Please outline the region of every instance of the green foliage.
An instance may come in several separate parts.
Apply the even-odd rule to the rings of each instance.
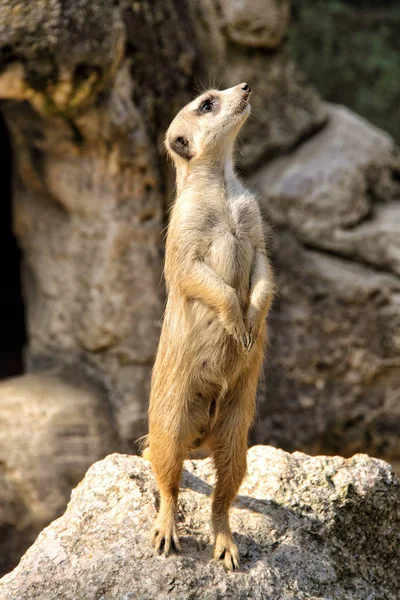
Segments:
[[[318,88],[325,99],[344,104],[348,106],[375,124],[387,130],[400,142],[400,3],[395,0],[378,1],[362,0],[347,2],[340,0],[292,0],[293,14],[290,37],[293,56],[310,80]]]

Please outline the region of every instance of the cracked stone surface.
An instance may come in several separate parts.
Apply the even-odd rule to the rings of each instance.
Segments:
[[[78,382],[75,374],[55,370],[50,373],[30,374],[0,382],[0,573],[7,572],[16,565],[21,555],[35,539],[39,531],[63,512],[70,495],[71,488],[79,482],[91,464],[118,448],[118,437],[102,390],[93,386],[92,382],[82,379]]]
[[[12,0],[0,0],[0,90],[1,108],[9,128],[14,154],[14,230],[23,254],[24,296],[27,316],[28,338],[26,365],[31,372],[64,366],[101,384],[107,393],[123,449],[130,451],[146,429],[146,413],[151,369],[158,341],[165,297],[162,281],[163,237],[169,200],[172,196],[173,172],[167,169],[162,143],[165,130],[178,110],[189,100],[196,85],[211,85],[210,74],[223,88],[246,78],[254,79],[254,102],[258,120],[253,122],[246,139],[251,141],[242,164],[251,165],[269,152],[287,149],[321,125],[326,115],[316,92],[302,81],[286,51],[278,47],[273,57],[254,47],[250,61],[245,46],[231,46],[217,2],[210,0],[193,3],[174,0],[135,3],[80,0],[76,2]],[[270,20],[270,27],[284,31],[288,22]],[[263,19],[262,7],[254,2],[251,10]]]
[[[292,153],[277,159],[258,171],[253,182],[261,191],[268,215],[278,225],[288,227],[303,244],[323,249],[400,275],[400,155],[392,138],[346,108],[334,105],[327,105],[328,124],[318,133],[303,143]]]
[[[257,446],[249,450],[248,473],[232,512],[232,524],[242,558],[242,569],[230,575],[211,557],[210,504],[209,495],[214,480],[211,461],[186,461],[181,488],[179,511],[179,526],[183,553],[165,558],[155,556],[149,545],[148,531],[155,513],[155,484],[149,463],[142,458],[115,454],[92,466],[79,486],[75,489],[65,514],[44,530],[13,572],[0,581],[0,597],[5,600],[57,600],[132,599],[149,600],[169,598],[183,600],[199,598],[218,600],[227,598],[261,600],[396,600],[400,592],[400,575],[398,567],[398,548],[400,532],[400,484],[389,464],[360,454],[348,460],[338,457],[311,457],[297,452],[292,455],[270,447]]]
[[[265,385],[260,393],[260,415],[251,439],[258,443],[272,443],[290,450],[301,448],[311,453],[339,453],[347,456],[360,451],[383,457],[400,468],[400,276],[400,154],[390,136],[343,107],[327,104],[328,124],[291,152],[273,160],[257,172],[250,181],[260,194],[263,209],[275,226],[272,248],[277,277],[278,296],[270,317],[270,339]]]

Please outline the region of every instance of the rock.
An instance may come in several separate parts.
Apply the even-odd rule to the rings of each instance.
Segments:
[[[400,533],[400,484],[389,464],[360,454],[348,460],[338,457],[310,457],[297,452],[292,455],[269,447],[256,447],[249,450],[248,473],[232,512],[232,524],[242,557],[242,570],[234,574],[225,573],[222,566],[211,559],[210,503],[209,496],[214,477],[210,461],[187,461],[181,487],[179,515],[182,553],[165,559],[155,556],[149,545],[148,531],[156,511],[156,489],[150,466],[143,458],[115,454],[92,466],[79,486],[75,489],[65,514],[44,530],[22,559],[18,567],[0,581],[0,597],[5,600],[24,600],[129,599],[148,600],[168,598],[184,600],[201,596],[206,600],[230,598],[321,600],[396,599],[400,592],[400,577],[398,567],[398,540]]]
[[[291,450],[301,448],[310,453],[340,454],[348,456],[367,449],[371,455],[383,457],[395,465],[400,473],[400,406],[399,401],[400,375],[400,279],[393,275],[375,270],[356,262],[336,257],[320,251],[305,249],[288,230],[275,230],[274,264],[277,278],[278,295],[269,319],[270,341],[267,355],[265,380],[260,390],[259,413],[251,438],[253,443],[268,443]]]
[[[92,103],[99,92],[109,86],[122,58],[125,40],[123,23],[120,10],[115,4],[100,0],[90,3],[85,0],[76,0],[73,4],[55,0],[50,3],[44,0],[39,0],[33,3],[22,0],[1,0],[0,5],[0,42],[1,46],[0,69],[2,76],[0,82],[0,97],[28,99],[41,111],[51,114],[62,114],[67,112],[70,117],[79,109]]]
[[[107,391],[124,449],[131,449],[135,440],[146,432],[146,413],[151,367],[157,346],[164,300],[162,282],[162,231],[164,224],[163,170],[160,164],[163,134],[174,113],[186,102],[197,50],[195,33],[188,11],[171,1],[134,3],[130,6],[98,0],[79,0],[72,9],[67,2],[0,2],[0,44],[6,57],[0,67],[0,96],[7,99],[1,106],[9,125],[15,154],[14,187],[14,229],[24,255],[24,297],[27,308],[29,342],[26,354],[28,370],[36,371],[65,366],[78,375],[98,380]],[[178,38],[175,33],[178,20],[183,34]],[[158,51],[167,39],[164,53]]]
[[[228,38],[239,45],[269,48],[275,48],[280,45],[286,33],[289,21],[290,9],[290,5],[288,0],[241,0],[220,0],[221,9],[223,15]]]
[[[325,116],[318,97],[299,77],[284,50],[269,58],[262,49],[252,49],[254,56],[250,61],[245,47],[230,44],[216,3],[211,0],[196,3],[162,0],[112,4],[103,0],[79,0],[74,3],[19,0],[0,0],[0,89],[1,106],[11,134],[15,160],[13,179],[14,230],[23,254],[24,293],[28,330],[26,366],[33,373],[61,367],[77,373],[77,377],[94,378],[106,389],[124,451],[130,451],[147,428],[146,415],[151,370],[159,336],[164,303],[162,232],[165,226],[168,198],[172,196],[172,170],[167,171],[162,142],[165,130],[176,112],[189,100],[193,87],[210,73],[225,86],[251,76],[258,91],[254,97],[257,120],[250,124],[244,140],[252,140],[242,164],[248,167],[269,153],[291,147],[321,124]]]
[[[274,250],[279,292],[270,320],[271,340],[268,356],[266,383],[260,394],[260,418],[253,433],[253,442],[274,444],[289,450],[300,448],[311,453],[339,453],[346,456],[362,451],[385,458],[400,468],[400,415],[398,397],[400,381],[400,302],[400,222],[399,155],[390,137],[344,108],[328,105],[329,120],[327,125],[289,154],[277,158],[259,170],[251,180],[260,193],[264,210],[275,226],[276,237]]]
[[[96,390],[91,383],[82,380],[78,383],[75,376],[53,373],[49,374],[33,374],[2,381],[0,388],[0,572],[4,573],[14,567],[23,552],[33,541],[42,528],[62,513],[68,500],[71,488],[78,483],[90,465],[118,447],[117,435],[105,401],[105,394],[100,389]]]
[[[262,192],[266,209],[270,217],[275,223],[288,227],[303,243],[380,267],[400,275],[400,155],[389,135],[373,126],[344,107],[327,105],[329,122],[319,134],[313,136],[289,155],[278,158],[262,169],[255,176],[255,184]]]
[[[273,157],[290,150],[302,139],[309,136],[326,122],[326,110],[317,93],[305,80],[291,59],[287,47],[271,55],[259,50],[249,50],[245,53],[239,48],[229,48],[228,61],[224,82],[229,86],[234,85],[239,81],[247,81],[253,90],[251,98],[252,113],[240,134],[238,160],[240,166],[245,168],[247,173],[252,172]]]

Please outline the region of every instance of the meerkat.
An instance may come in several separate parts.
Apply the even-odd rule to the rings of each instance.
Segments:
[[[266,339],[266,318],[273,296],[274,285],[271,267],[267,257],[262,220],[257,200],[239,181],[234,171],[233,149],[236,136],[250,113],[250,88],[245,82],[223,91],[213,90],[206,92],[183,108],[170,125],[165,138],[166,148],[176,167],[176,199],[172,207],[166,243],[165,274],[168,296],[160,340],[152,376],[149,412],[149,433],[144,456],[151,461],[160,493],[160,505],[152,533],[152,541],[157,551],[168,555],[171,549],[180,550],[176,519],[177,502],[183,461],[196,450],[212,456],[216,471],[216,483],[212,499],[212,522],[214,534],[214,557],[222,560],[228,571],[239,568],[239,554],[229,526],[229,510],[245,474],[248,434],[255,412],[255,399]]]

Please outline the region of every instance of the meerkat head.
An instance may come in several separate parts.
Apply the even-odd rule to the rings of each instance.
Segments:
[[[165,142],[167,150],[177,167],[183,163],[191,163],[204,160],[211,162],[223,158],[228,150],[232,145],[240,129],[246,120],[250,112],[249,98],[251,90],[247,83],[242,83],[231,88],[222,91],[216,90],[207,91],[184,107],[173,120],[167,132]]]

